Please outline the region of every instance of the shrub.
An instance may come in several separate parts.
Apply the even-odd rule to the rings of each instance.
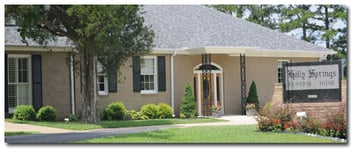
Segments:
[[[80,116],[76,114],[69,114],[65,116],[67,117],[65,118],[69,118],[69,121],[78,121],[80,118]]]
[[[159,110],[158,112],[159,118],[172,118],[173,112],[172,107],[167,104],[163,103],[159,103],[158,106]]]
[[[144,115],[140,112],[136,112],[135,110],[129,110],[126,112],[125,119],[128,120],[143,120],[148,119],[148,117]]]
[[[154,104],[145,104],[147,105],[143,105],[141,108],[140,112],[144,115],[148,117],[150,119],[154,119],[159,118],[159,106],[158,106]]]
[[[282,131],[291,132],[298,132],[311,133],[331,137],[336,137],[346,139],[347,137],[347,125],[346,116],[345,105],[341,105],[341,109],[336,112],[333,112],[327,120],[326,122],[322,123],[318,120],[314,119],[313,117],[307,116],[307,118],[299,119],[293,119],[295,112],[291,112],[287,106],[277,107],[273,107],[269,102],[259,111],[259,115],[257,119],[258,123],[258,129],[261,131],[269,131],[278,132]]]
[[[256,86],[255,81],[252,81],[249,91],[248,96],[246,100],[246,103],[249,104],[255,104],[256,110],[260,109],[259,108],[259,102],[257,94]]]
[[[36,114],[35,110],[34,110],[33,106],[29,105],[20,105],[16,107],[14,112],[13,119],[20,120],[35,120]]]
[[[192,90],[190,85],[187,81],[185,88],[185,92],[181,102],[181,110],[180,114],[182,114],[187,118],[193,117],[197,115],[195,102],[195,98],[193,94],[192,95]]]
[[[272,107],[270,102],[263,107],[263,108],[259,110],[259,112],[257,120],[259,124],[258,128],[262,131],[270,131],[279,132],[285,129],[284,128],[284,127],[289,128],[290,131],[291,129],[290,124],[286,124],[292,121],[291,114],[291,113],[288,108],[284,106],[282,107]]]
[[[104,111],[102,116],[106,118],[104,119],[111,120],[123,120],[124,117],[127,110],[126,109],[123,103],[121,102],[112,102],[114,103],[110,103],[105,109],[105,111]]]
[[[38,120],[43,121],[55,121],[57,116],[57,112],[55,108],[51,106],[43,106],[45,107],[41,107],[38,112],[36,116]]]

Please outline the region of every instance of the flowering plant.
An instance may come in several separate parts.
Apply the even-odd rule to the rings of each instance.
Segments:
[[[246,105],[246,109],[255,109],[255,104],[251,103],[250,103]]]

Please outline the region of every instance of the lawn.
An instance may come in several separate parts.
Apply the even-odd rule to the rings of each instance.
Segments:
[[[174,128],[162,130],[146,132],[142,133],[135,134],[131,134],[98,138],[77,142],[74,143],[339,143],[329,139],[313,137],[300,134],[284,133],[260,132],[256,132],[256,125],[241,125],[239,126],[210,126],[183,128]]]
[[[29,124],[43,126],[58,128],[73,130],[86,130],[102,128],[113,128],[130,127],[141,126],[162,125],[180,124],[199,123],[220,122],[225,122],[225,120],[210,118],[195,118],[193,119],[160,119],[138,120],[133,120],[111,121],[102,121],[98,124],[85,124],[78,122],[71,122],[67,124],[63,122],[59,121],[53,122],[29,121],[23,121],[19,120],[7,119],[4,121],[23,124]]]

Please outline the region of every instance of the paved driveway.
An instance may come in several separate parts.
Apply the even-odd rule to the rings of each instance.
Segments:
[[[204,126],[227,125],[241,125],[256,124],[257,122],[253,117],[241,116],[224,116],[220,118],[222,119],[228,120],[228,122],[207,123],[185,124],[168,125],[146,126],[137,127],[121,128],[112,128],[100,129],[84,131],[77,131],[65,130],[54,128],[50,128],[46,127],[29,125],[23,124],[17,124],[9,123],[5,122],[5,131],[38,131],[42,134],[29,135],[9,136],[5,137],[5,142],[9,144],[31,144],[35,143],[40,144],[47,144],[68,143],[73,141],[77,141],[100,137],[111,136],[126,134],[138,133],[143,132],[163,129],[168,128],[176,128],[198,126]]]

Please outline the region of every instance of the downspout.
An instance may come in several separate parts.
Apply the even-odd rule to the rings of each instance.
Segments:
[[[71,110],[73,115],[75,115],[75,86],[74,71],[74,59],[73,55],[70,55],[70,79],[71,95]]]
[[[171,62],[171,104],[173,112],[173,117],[175,117],[174,110],[174,56],[176,56],[176,51],[173,51],[172,55],[171,56],[171,60],[170,58]]]

